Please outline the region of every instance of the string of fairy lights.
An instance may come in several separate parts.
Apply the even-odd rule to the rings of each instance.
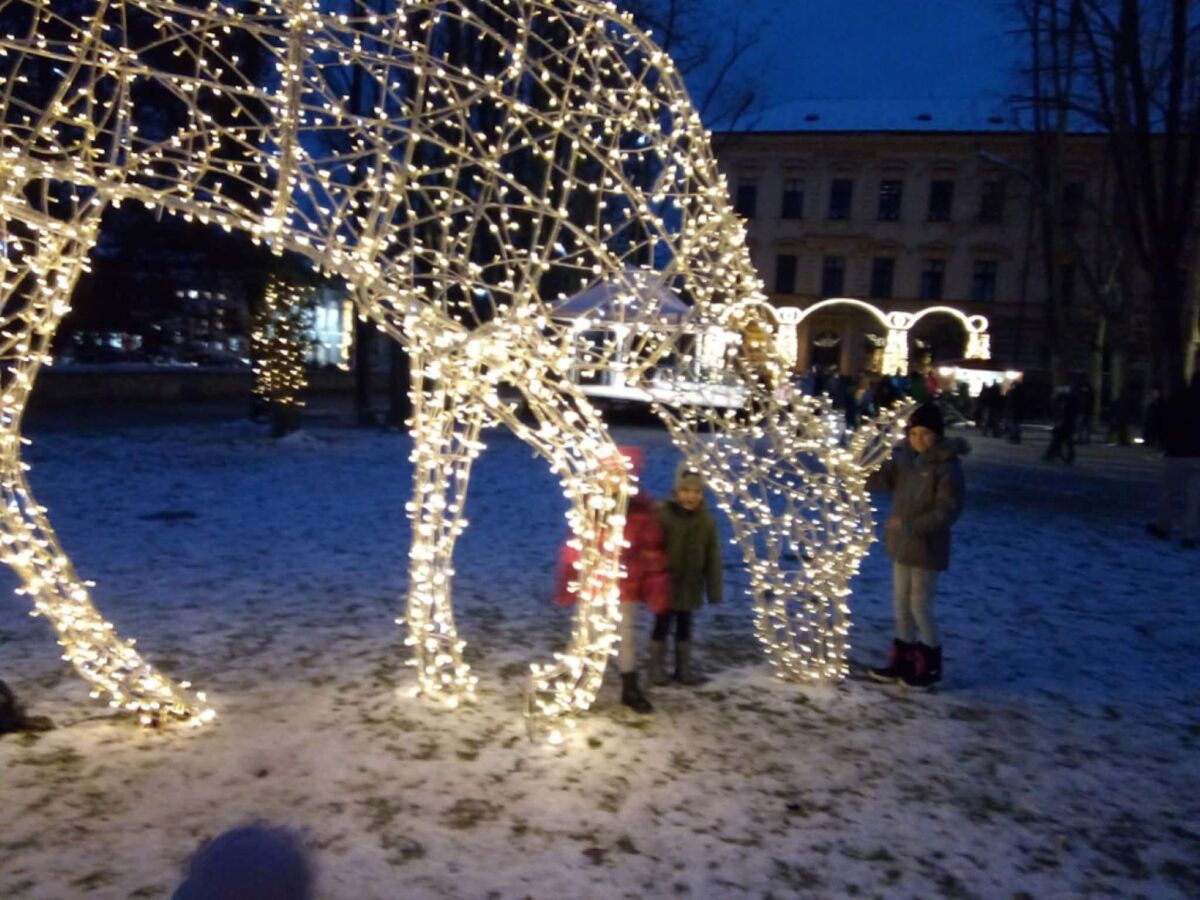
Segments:
[[[307,383],[306,364],[312,315],[310,302],[312,289],[288,281],[278,276],[272,276],[268,281],[263,297],[252,321],[251,342],[255,395],[268,405],[297,410],[303,407],[302,395]]]
[[[827,404],[796,396],[787,385],[788,346],[764,297],[705,130],[671,59],[610,3],[597,0],[407,0],[394,11],[355,16],[315,0],[96,0],[82,19],[58,14],[51,0],[0,0],[8,32],[0,35],[0,189],[3,386],[0,433],[5,504],[0,514],[4,559],[17,571],[36,614],[49,618],[71,663],[99,695],[151,722],[212,719],[203,695],[158,673],[100,616],[24,480],[19,422],[106,210],[128,202],[245,234],[351,285],[360,313],[405,347],[412,359],[413,525],[405,626],[419,693],[454,706],[473,697],[476,685],[453,614],[453,559],[472,468],[488,426],[504,425],[533,448],[560,478],[578,558],[574,630],[566,651],[531,667],[528,719],[552,739],[593,703],[615,643],[621,537],[632,480],[613,476],[615,447],[604,423],[575,379],[581,370],[578,324],[555,314],[579,292],[609,282],[624,288],[624,298],[591,316],[601,338],[589,347],[583,369],[618,373],[624,385],[666,385],[656,407],[681,451],[703,468],[749,566],[759,635],[779,675],[794,680],[841,677],[848,643],[848,583],[871,538],[871,512],[862,483],[899,430],[899,412],[887,412],[842,445]],[[262,391],[291,403],[300,385],[284,310],[299,308],[291,288],[272,283],[262,333]],[[641,289],[650,275],[687,308],[674,316]]]

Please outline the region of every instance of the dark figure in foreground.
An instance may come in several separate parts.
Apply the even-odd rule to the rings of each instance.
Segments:
[[[886,550],[893,563],[893,592],[895,635],[887,665],[868,670],[874,681],[899,682],[922,691],[934,686],[942,679],[942,643],[932,609],[938,575],[948,568],[950,556],[950,529],[961,513],[964,500],[964,481],[959,458],[970,450],[963,439],[946,440],[942,414],[936,405],[928,402],[917,408],[910,417],[907,440],[896,447],[891,458],[867,481],[869,490],[891,490],[893,497],[884,535]]]
[[[1163,457],[1158,511],[1155,521],[1146,526],[1150,534],[1164,540],[1171,537],[1176,501],[1183,496],[1185,509],[1181,530],[1181,544],[1186,548],[1195,548],[1200,534],[1200,372],[1196,372],[1187,386],[1180,382],[1170,393],[1163,407],[1159,427]]]
[[[685,460],[677,471],[673,494],[659,509],[659,519],[664,536],[671,582],[670,612],[656,616],[651,646],[650,679],[654,684],[666,684],[670,680],[666,673],[666,643],[672,621],[675,625],[675,679],[685,685],[700,685],[705,679],[694,670],[691,654],[692,615],[703,606],[706,593],[709,604],[721,603],[723,596],[723,579],[721,551],[716,521],[704,504],[705,481],[699,470]]]
[[[173,894],[173,900],[314,900],[312,869],[298,838],[289,830],[256,824],[234,828],[225,832],[200,848],[190,862],[186,879]]]

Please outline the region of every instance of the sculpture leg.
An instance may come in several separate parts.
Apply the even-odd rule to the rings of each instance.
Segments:
[[[837,418],[825,400],[797,397],[778,401],[759,396],[757,403],[746,403],[753,416],[718,416],[699,409],[660,410],[678,448],[704,470],[708,483],[731,521],[750,576],[757,634],[777,675],[789,681],[839,680],[847,674],[850,626],[849,585],[874,537],[870,499],[865,490],[866,475],[885,458],[897,433],[897,410],[863,422],[846,449],[840,446],[835,433]]]
[[[457,636],[452,607],[453,550],[465,526],[463,514],[472,464],[482,447],[477,438],[485,420],[485,408],[472,394],[481,383],[478,367],[456,367],[445,359],[430,367],[428,355],[414,349],[411,356],[413,385],[413,416],[411,432],[413,440],[414,486],[408,512],[413,525],[406,624],[409,632],[405,642],[413,647],[420,692],[453,706],[472,697],[476,681],[462,655],[464,644]]]
[[[110,705],[137,714],[143,724],[156,724],[177,718],[200,724],[214,717],[202,693],[190,694],[187,683],[177,683],[159,673],[138,654],[132,640],[122,640],[92,605],[87,584],[79,578],[59,544],[43,508],[34,500],[25,477],[26,466],[21,460],[21,419],[39,369],[48,356],[50,340],[68,307],[69,298],[94,237],[98,212],[89,229],[87,222],[69,228],[53,223],[27,225],[15,218],[4,218],[2,236],[9,253],[0,256],[0,284],[3,290],[4,333],[1,347],[3,396],[0,419],[0,533],[3,559],[23,582],[16,592],[29,596],[35,616],[43,616],[53,625],[66,658],[91,686],[93,697],[108,696]]]
[[[611,459],[618,452],[602,419],[575,386],[548,379],[536,365],[523,378],[513,382],[521,388],[534,423],[530,424],[506,409],[498,409],[498,418],[550,463],[552,471],[557,473],[572,507],[566,516],[580,557],[574,579],[577,595],[573,633],[567,652],[555,655],[555,662],[533,666],[527,700],[527,720],[532,732],[546,725],[552,742],[562,739],[559,724],[572,725],[571,715],[589,710],[601,685],[607,663],[618,639],[620,559],[630,484],[621,467],[612,466]]]

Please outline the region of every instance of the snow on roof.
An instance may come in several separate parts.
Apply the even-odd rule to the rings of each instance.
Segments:
[[[909,131],[950,132],[1005,132],[1021,130],[1016,113],[1003,98],[981,98],[803,99],[768,108],[734,130],[752,132]]]
[[[649,321],[678,323],[689,314],[692,308],[666,286],[660,273],[636,269],[626,269],[619,280],[600,282],[571,297],[557,303],[552,310],[553,318],[568,319],[592,317],[614,322]]]

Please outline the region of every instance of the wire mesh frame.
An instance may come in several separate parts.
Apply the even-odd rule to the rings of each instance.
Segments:
[[[659,408],[677,444],[702,467],[734,526],[751,570],[760,636],[785,677],[837,677],[845,650],[845,585],[869,539],[870,512],[860,485],[882,442],[834,449],[823,410],[790,395],[783,368],[761,339],[773,324],[761,315],[762,292],[703,129],[670,59],[606,2],[411,0],[394,13],[359,18],[325,11],[309,0],[230,4],[160,0],[80,0],[61,15],[50,0],[0,0],[3,121],[0,173],[3,405],[0,409],[4,558],[18,573],[36,613],[52,621],[68,658],[98,693],[149,722],[212,719],[205,696],[160,674],[99,615],[24,480],[20,426],[25,404],[107,208],[128,201],[207,222],[307,256],[318,268],[352,283],[361,312],[413,353],[414,524],[406,624],[421,691],[456,704],[474,691],[450,607],[453,544],[463,527],[462,506],[482,427],[503,423],[550,461],[572,505],[567,521],[582,550],[575,630],[567,653],[533,671],[529,692],[531,717],[557,719],[591,706],[613,647],[621,533],[630,484],[604,473],[614,448],[601,419],[571,380],[571,331],[546,315],[552,304],[589,285],[647,269],[691,304],[691,333],[740,315],[742,338],[724,348],[729,380],[742,387],[740,411],[700,402]],[[618,305],[606,320],[622,327],[621,370],[628,384],[696,369],[679,332]],[[785,545],[805,557],[823,553],[823,567],[802,578],[778,565]],[[519,416],[500,394],[502,384],[519,390],[531,418]],[[895,430],[894,414],[867,429],[876,439]],[[599,350],[593,367],[612,365],[616,347]]]

